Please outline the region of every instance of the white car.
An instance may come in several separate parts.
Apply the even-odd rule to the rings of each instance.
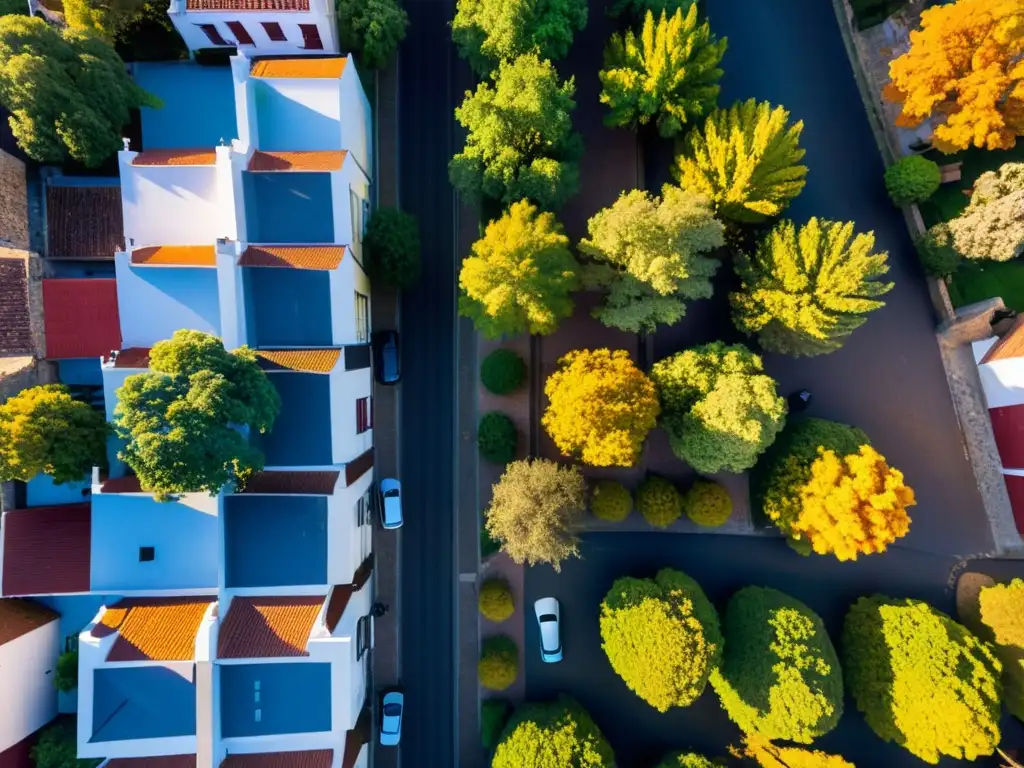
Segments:
[[[560,607],[557,599],[552,596],[535,600],[534,607],[539,627],[541,657],[543,662],[554,663],[562,660],[562,648],[560,640]]]
[[[396,746],[400,743],[404,703],[404,694],[399,691],[390,691],[383,696],[381,712],[379,741],[382,746]]]
[[[385,478],[380,481],[379,485],[381,508],[381,524],[384,529],[396,529],[401,527],[403,523],[401,496],[401,483],[395,478]]]

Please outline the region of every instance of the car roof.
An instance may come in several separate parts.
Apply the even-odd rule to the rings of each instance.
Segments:
[[[379,485],[382,490],[400,489],[401,485],[400,481],[395,478],[384,478],[380,480]]]
[[[383,699],[383,704],[393,703],[404,704],[404,694],[400,691],[391,691],[384,694]]]

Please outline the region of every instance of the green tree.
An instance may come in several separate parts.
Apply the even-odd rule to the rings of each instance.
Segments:
[[[700,21],[697,6],[694,2],[685,13],[680,7],[669,18],[663,10],[657,20],[651,11],[647,11],[639,37],[631,30],[613,34],[604,53],[604,69],[598,73],[603,87],[599,99],[611,109],[604,122],[611,127],[628,126],[633,128],[654,121],[661,136],[670,137],[680,132],[684,126],[705,115],[714,107],[719,91],[718,82],[724,72],[719,66],[727,45],[726,39],[717,40],[706,21]]]
[[[685,315],[687,301],[712,297],[712,279],[720,263],[706,254],[723,245],[723,225],[715,219],[707,199],[671,185],[665,185],[660,198],[640,190],[625,192],[611,206],[596,213],[588,222],[588,236],[579,243],[579,250],[594,260],[584,271],[584,282],[605,292],[604,304],[594,311],[594,316],[607,326],[634,333],[653,332],[659,322],[672,326]]]
[[[758,457],[775,439],[784,424],[787,408],[785,400],[777,394],[775,381],[765,374],[761,358],[742,345],[726,345],[720,341],[675,354],[656,363],[651,371],[662,405],[661,424],[668,433],[673,452],[702,474],[713,474],[719,471],[742,472],[754,466]]]
[[[800,162],[805,154],[799,143],[803,122],[791,123],[788,111],[781,107],[751,99],[711,113],[702,128],[691,131],[682,142],[672,171],[683,187],[710,198],[717,215],[734,222],[751,223],[779,215],[804,188],[807,167]]]
[[[95,32],[111,45],[138,16],[144,6],[144,0],[63,0],[62,4],[66,23],[69,29],[74,30]]]
[[[655,768],[716,768],[716,764],[707,758],[695,753],[685,753],[679,752],[667,756]]]
[[[384,69],[392,59],[399,45],[405,38],[408,25],[408,16],[398,0],[338,0],[336,8],[338,18],[340,42],[345,50],[355,53],[361,62],[371,69]]]
[[[855,768],[855,766],[840,756],[798,747],[780,747],[761,737],[753,734],[744,736],[743,749],[731,748],[732,755],[752,761],[761,768]]]
[[[957,270],[964,259],[955,248],[948,223],[940,222],[915,238],[915,248],[925,273],[933,277],[944,279],[951,277]]]
[[[599,729],[585,709],[569,696],[559,695],[554,701],[543,703],[527,703],[519,706],[507,723],[491,764],[491,768],[605,768],[615,768],[615,759],[610,747]]]
[[[579,267],[568,246],[569,241],[553,214],[538,212],[537,207],[524,200],[512,205],[502,217],[488,224],[483,237],[472,245],[472,254],[463,261],[459,277],[459,313],[472,319],[477,330],[484,336],[492,339],[526,333],[540,335],[553,334],[561,320],[571,316],[573,308],[571,293],[579,287]]]
[[[371,278],[393,288],[410,288],[419,278],[421,269],[421,249],[419,229],[416,216],[387,206],[376,210],[368,222],[364,242],[367,253],[367,262]]]
[[[993,753],[1000,740],[1001,664],[988,646],[947,615],[920,601],[875,595],[861,598],[847,612],[842,635],[843,665],[847,683],[856,704],[873,731],[884,740],[897,743],[925,762],[936,764],[944,754],[958,760],[971,760]]]
[[[93,33],[69,30],[62,34],[41,19],[11,15],[0,17],[0,104],[11,112],[10,125],[20,147],[37,162],[62,163],[68,156],[88,166],[96,166],[122,147],[122,127],[130,122],[131,110],[143,107],[160,107],[161,102],[137,86],[128,75],[123,62],[113,49]]]
[[[1012,259],[1024,253],[1024,217],[1021,213],[1024,208],[1024,163],[1006,163],[996,171],[987,172],[978,177],[969,204],[963,213],[949,222],[949,227],[956,250],[965,258],[1004,261]]]
[[[31,748],[30,756],[37,768],[93,768],[104,761],[100,759],[77,759],[77,739],[73,724],[59,721],[49,725],[41,731],[38,742]]]
[[[486,513],[486,532],[501,544],[501,548],[515,563],[531,565],[548,562],[558,572],[563,559],[578,555],[578,537],[571,527],[582,518],[585,507],[585,483],[577,467],[560,465],[550,460],[536,458],[510,462],[498,482],[492,486],[492,498]]]
[[[697,582],[682,572],[663,568],[653,579],[625,577],[616,579],[601,605],[600,628],[603,649],[613,669],[633,692],[663,714],[674,706],[688,706],[699,698],[721,657],[723,643],[716,611]]]
[[[577,191],[579,183],[579,159],[582,153],[582,141],[572,127],[571,114],[575,107],[573,78],[561,83],[552,63],[531,53],[501,63],[491,82],[480,83],[475,92],[467,92],[463,104],[456,109],[456,119],[467,131],[465,147],[449,164],[450,181],[470,202],[479,203],[484,197],[508,204],[526,198],[549,210],[557,209]]]
[[[60,385],[42,385],[23,390],[0,405],[0,481],[19,480],[27,482],[37,475],[46,474],[59,484],[80,480],[90,472],[93,466],[104,466],[106,462],[106,439],[109,430],[103,415],[87,404],[73,399],[67,387]]]
[[[511,705],[505,699],[486,699],[481,704],[480,720],[482,746],[489,752],[495,748],[506,723],[511,712]]]
[[[1024,580],[1014,579],[1009,583],[992,585],[981,589],[979,597],[981,636],[993,644],[996,655],[1002,663],[1003,671],[1002,681],[1004,694],[1003,698],[1009,712],[1019,719],[1024,721],[1024,620]]]
[[[757,248],[754,255],[736,254],[736,270],[742,281],[740,290],[730,296],[736,326],[745,333],[756,336],[764,350],[795,356],[810,356],[828,353],[839,349],[850,335],[865,322],[867,314],[885,305],[879,298],[894,286],[878,279],[889,271],[886,252],[874,252],[874,233],[854,234],[854,224],[820,220],[813,217],[798,230],[791,221],[781,221]]]
[[[171,339],[156,343],[150,353],[149,372],[128,376],[117,392],[118,402],[115,412],[115,428],[125,444],[118,457],[134,470],[142,487],[163,499],[175,494],[200,491],[216,494],[230,481],[243,487],[248,477],[263,468],[263,454],[250,444],[242,428],[261,433],[270,429],[282,405],[276,389],[257,363],[255,353],[246,346],[229,353],[218,338],[198,331],[178,330]]]
[[[941,183],[941,171],[935,162],[919,155],[912,155],[901,158],[887,168],[884,175],[884,179],[887,190],[895,205],[900,206],[922,202],[932,196],[938,189]]]
[[[830,731],[837,725],[843,709],[843,680],[838,658],[821,618],[800,601],[774,589],[752,586],[738,590],[729,601],[722,625],[725,649],[721,664],[711,675],[710,681],[728,715],[744,732],[760,734],[763,738],[808,743]]]
[[[0,16],[14,15],[29,16],[27,0],[0,0]]]
[[[54,678],[54,685],[57,690],[63,692],[70,692],[74,690],[78,687],[78,650],[70,650],[61,653],[57,660],[56,668]]]
[[[624,14],[631,19],[642,20],[646,12],[650,11],[659,16],[663,12],[670,16],[680,9],[685,13],[689,10],[690,6],[695,4],[697,0],[610,0],[606,8],[607,15],[618,18]]]
[[[537,53],[541,59],[562,59],[567,54],[575,33],[583,29],[587,22],[587,3],[583,0],[457,0],[456,13],[451,25],[452,35],[460,56],[467,60],[478,76],[484,77],[491,73],[500,62],[511,60],[522,54]]]

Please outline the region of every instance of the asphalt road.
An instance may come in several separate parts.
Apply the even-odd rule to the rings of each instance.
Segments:
[[[402,682],[407,697],[401,751],[403,766],[455,766],[455,593],[454,532],[455,292],[456,284],[453,223],[453,194],[447,180],[447,164],[452,152],[453,109],[450,69],[451,49],[447,25],[455,8],[451,0],[404,0],[410,23],[408,36],[401,48],[399,105],[400,157],[400,200],[402,208],[418,216],[423,252],[423,274],[419,283],[401,296],[403,377],[401,415],[401,466],[405,520],[402,536],[401,568],[402,612]]]

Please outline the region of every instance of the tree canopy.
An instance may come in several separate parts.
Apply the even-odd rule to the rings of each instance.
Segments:
[[[118,38],[137,17],[143,8],[146,0],[64,0],[62,4],[66,23],[69,29],[90,31],[94,32],[111,44]]]
[[[647,11],[652,11],[656,16],[664,12],[671,16],[678,9],[682,9],[685,13],[696,0],[609,0],[606,6],[606,13],[612,17],[619,17],[625,15],[632,19],[642,20]]]
[[[578,555],[578,538],[571,526],[583,516],[585,508],[585,483],[577,467],[560,465],[550,460],[536,458],[510,462],[498,482],[492,486],[492,499],[486,511],[486,532],[501,545],[501,549],[516,563],[531,565],[548,562],[557,572],[563,559]]]
[[[395,208],[381,207],[373,213],[367,225],[364,243],[367,253],[366,263],[372,278],[392,288],[409,288],[418,280],[421,270],[421,248],[418,222],[415,216]]]
[[[871,729],[882,739],[897,743],[925,762],[936,764],[942,755],[969,760],[992,754],[1000,740],[1000,664],[988,645],[943,613],[921,601],[876,595],[859,599],[846,614],[841,645],[847,685]]]
[[[659,198],[639,189],[623,193],[615,203],[592,216],[588,222],[588,236],[579,243],[579,251],[594,260],[584,271],[585,283],[605,291],[604,303],[593,313],[603,324],[631,333],[654,332],[658,323],[675,324],[685,315],[687,301],[712,297],[711,279],[719,266],[718,260],[704,255],[724,244],[723,225],[716,220],[706,198],[671,185],[665,185]]]
[[[820,751],[789,746],[778,746],[763,738],[755,735],[746,735],[742,750],[733,749],[734,754],[752,760],[761,768],[855,768],[855,766],[840,756],[828,754]]]
[[[527,703],[519,706],[507,723],[491,763],[492,768],[615,768],[614,754],[601,732],[585,709],[569,696],[559,695],[554,701],[543,703]]]
[[[463,104],[456,109],[456,119],[467,131],[465,147],[449,163],[450,182],[471,202],[478,203],[485,197],[508,204],[526,198],[549,210],[555,210],[577,191],[579,183],[579,160],[582,153],[582,141],[572,127],[571,114],[575,107],[573,78],[561,83],[552,63],[531,53],[501,63],[489,82],[480,83],[475,92],[467,92]]]
[[[579,287],[579,267],[568,246],[570,242],[552,213],[539,212],[536,206],[524,200],[512,205],[502,217],[488,224],[483,237],[472,245],[472,254],[463,261],[459,277],[459,313],[473,320],[476,329],[484,336],[491,339],[522,334],[546,335],[554,332],[561,321],[572,315],[573,305],[571,293]]]
[[[948,226],[955,250],[966,258],[1002,261],[1013,259],[1024,253],[1024,167],[1024,163],[1006,163],[997,170],[981,174],[975,183],[970,202],[963,213],[949,222]]]
[[[689,706],[700,696],[706,686],[709,676],[721,658],[723,642],[716,611],[696,581],[680,571],[662,568],[653,579],[625,577],[616,579],[601,605],[600,628],[603,649],[613,669],[633,692],[661,713],[674,706]]]
[[[458,0],[452,25],[452,38],[461,57],[465,59],[479,76],[486,76],[492,72],[499,62],[513,59],[524,53],[537,53],[541,59],[561,59],[567,54],[575,33],[582,30],[587,23],[588,9],[586,0]]]
[[[23,390],[0,404],[0,482],[13,480],[28,481],[40,474],[48,475],[58,484],[81,480],[96,466],[106,466],[106,440],[108,429],[104,416],[86,403],[73,399],[67,387],[60,385],[42,385]]]
[[[675,354],[654,364],[651,374],[662,404],[661,424],[668,433],[673,452],[700,473],[713,474],[719,471],[742,472],[753,466],[762,452],[772,443],[784,424],[787,408],[785,400],[777,394],[775,381],[765,374],[761,358],[742,345],[727,345],[721,342],[715,342]]]
[[[679,7],[670,17],[662,10],[658,18],[648,9],[639,36],[630,29],[623,34],[613,33],[604,54],[604,68],[598,73],[602,86],[600,101],[611,108],[604,122],[611,127],[627,126],[635,128],[653,121],[662,137],[672,137],[714,108],[719,92],[718,82],[724,72],[719,66],[727,45],[726,39],[717,40],[708,23],[699,19],[697,4],[693,2],[685,12]]]
[[[781,221],[757,248],[753,256],[741,253],[736,255],[736,270],[742,282],[739,291],[730,295],[735,323],[742,332],[756,336],[764,350],[796,356],[813,356],[838,350],[852,332],[865,323],[867,314],[885,305],[879,298],[894,287],[877,279],[889,272],[886,252],[874,252],[875,242],[873,233],[854,234],[854,225],[812,218],[799,229],[790,221]]]
[[[571,351],[558,361],[559,367],[547,379],[545,390],[549,403],[542,418],[542,424],[560,451],[593,466],[633,466],[639,458],[648,432],[655,426],[660,407],[653,383],[633,362],[628,353],[622,350],[597,349]]]
[[[280,395],[258,364],[255,353],[246,346],[228,353],[219,338],[194,330],[177,330],[170,340],[160,341],[150,351],[149,372],[128,376],[118,391],[114,426],[125,443],[118,457],[134,470],[143,488],[164,499],[174,494],[205,491],[215,496],[230,481],[243,487],[249,476],[263,468],[263,454],[251,444],[243,430],[264,433],[271,428],[281,407]]]
[[[344,50],[355,53],[360,62],[371,69],[383,69],[388,65],[406,35],[409,17],[398,0],[338,0],[336,8],[340,40]]]
[[[982,637],[993,643],[995,653],[1002,663],[1003,700],[1009,712],[1019,719],[1024,721],[1024,619],[1024,581],[1014,578],[1010,583],[996,584],[982,588],[978,597]]]
[[[943,118],[935,129],[932,139],[934,145],[944,152],[952,152],[973,146],[986,149],[1010,149],[1024,132],[1024,8],[1018,0],[959,0],[928,8],[921,13],[921,28],[910,32],[910,49],[890,64],[891,83],[885,90],[885,97],[903,106],[897,125],[912,128],[931,118]]]
[[[725,649],[721,664],[712,673],[710,681],[730,718],[745,732],[758,734],[767,739],[809,743],[833,729],[838,723],[843,711],[843,682],[838,657],[820,617],[800,601],[774,589],[752,586],[738,590],[729,601],[722,625]]]
[[[716,768],[716,764],[704,756],[694,753],[684,753],[681,752],[667,755],[655,768]]]
[[[68,29],[62,34],[40,18],[11,15],[0,17],[0,104],[11,112],[9,122],[19,146],[35,161],[47,163],[61,163],[69,156],[87,166],[96,166],[122,147],[122,127],[130,122],[131,110],[143,107],[160,107],[161,102],[137,86],[128,75],[123,62],[113,48],[92,32]]]
[[[738,222],[755,222],[780,214],[804,188],[807,167],[800,163],[805,153],[799,145],[803,122],[789,122],[789,113],[782,107],[751,99],[711,113],[701,128],[692,130],[682,142],[673,169],[674,175],[684,188],[706,196],[712,201],[716,214],[727,220]]]

